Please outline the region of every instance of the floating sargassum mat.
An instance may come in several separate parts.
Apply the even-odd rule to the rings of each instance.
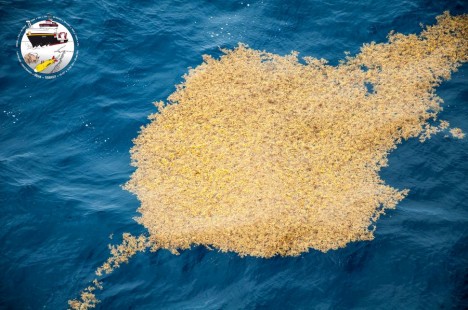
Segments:
[[[312,248],[324,252],[346,246],[350,242],[373,239],[376,219],[387,209],[393,208],[408,192],[390,187],[377,174],[387,163],[387,155],[402,141],[416,136],[423,142],[435,133],[448,130],[449,122],[436,120],[442,101],[434,92],[435,88],[468,58],[468,15],[454,16],[445,13],[437,18],[437,24],[426,28],[420,35],[389,34],[387,43],[364,45],[355,57],[348,56],[337,66],[329,66],[325,60],[305,56],[301,64],[296,52],[283,56],[251,49],[243,44],[232,50],[223,50],[224,54],[220,59],[204,56],[204,62],[184,76],[185,80],[168,99],[167,103],[157,102],[158,112],[150,116],[151,123],[142,129],[131,151],[135,171],[125,188],[137,195],[141,203],[139,223],[147,228],[149,235],[136,237],[126,233],[122,245],[111,247],[111,258],[97,270],[98,277],[111,272],[139,251],[164,248],[176,253],[193,245],[201,245],[240,254],[268,258],[276,255],[295,256]],[[83,291],[80,300],[70,300],[71,309],[85,309],[96,306],[97,300],[93,292],[102,285],[96,279],[94,284]],[[450,130],[455,138],[463,138],[464,134],[458,127]]]

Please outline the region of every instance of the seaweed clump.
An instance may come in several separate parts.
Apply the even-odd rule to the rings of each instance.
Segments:
[[[444,121],[439,127],[430,126],[428,122],[436,120],[442,101],[433,90],[467,59],[468,25],[467,15],[452,17],[447,13],[439,17],[436,25],[427,27],[420,35],[389,34],[388,43],[364,45],[355,57],[348,57],[336,67],[327,65],[326,61],[305,56],[306,65],[299,62],[297,53],[281,56],[251,49],[244,45],[227,51],[219,60],[206,56],[203,63],[185,76],[185,80],[168,99],[168,104],[158,103],[159,112],[150,116],[152,122],[142,129],[131,152],[136,170],[125,188],[136,194],[141,203],[139,222],[147,228],[151,239],[161,247],[175,250],[188,248],[192,245],[209,245],[221,250],[262,257],[278,255],[297,255],[311,248],[326,252],[344,246],[350,242],[373,239],[372,225],[386,209],[394,208],[408,191],[391,188],[377,174],[387,163],[387,155],[404,139],[422,136],[426,139],[433,133],[448,126]],[[372,92],[368,92],[368,84],[372,85]]]
[[[267,258],[277,255],[285,256],[298,255],[312,248],[324,252],[346,246],[350,242],[373,239],[376,220],[387,210],[393,208],[407,195],[407,190],[399,190],[385,184],[378,174],[381,168],[387,165],[387,155],[403,140],[416,137],[423,141],[433,134],[447,129],[449,125],[445,120],[434,126],[443,101],[434,93],[435,88],[468,59],[468,15],[452,16],[446,13],[437,18],[437,24],[427,27],[418,35],[389,34],[387,43],[366,43],[355,57],[348,56],[337,66],[331,66],[323,59],[304,57],[305,64],[301,63],[296,52],[283,56],[252,49],[242,44],[217,59],[205,55],[203,63],[184,76],[185,80],[168,99],[167,104],[157,102],[159,112],[150,116],[151,122],[141,130],[131,151],[133,163],[137,168],[124,188],[136,194],[141,203],[139,221],[150,234],[137,242],[136,250],[114,249],[110,261],[97,271],[111,271],[135,253],[148,247],[169,249],[174,252],[196,245],[205,245],[224,251]],[[75,303],[69,305],[74,309],[86,309]],[[451,130],[462,137],[461,131]]]

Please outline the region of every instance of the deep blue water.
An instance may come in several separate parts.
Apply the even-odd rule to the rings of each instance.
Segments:
[[[133,171],[128,152],[141,126],[147,123],[147,115],[155,111],[151,102],[166,99],[189,67],[200,64],[202,54],[220,55],[218,47],[234,47],[240,40],[254,48],[284,54],[296,49],[303,56],[323,57],[336,64],[346,50],[355,54],[363,43],[371,41],[383,42],[391,29],[409,34],[420,30],[419,23],[434,23],[434,17],[449,9],[453,14],[468,13],[468,2],[460,0],[352,1],[249,0],[239,1],[41,1],[0,1],[0,212],[0,309],[66,309],[68,299],[73,298],[93,279],[93,272],[108,256],[107,243],[117,241],[122,232],[142,233],[144,229],[133,221],[139,203],[135,197],[120,188]],[[313,251],[294,258],[261,259],[220,253],[199,247],[175,256],[166,251],[139,254],[119,270],[104,279],[105,290],[97,296],[102,300],[99,309],[460,309],[468,307],[468,139],[458,140],[440,134],[423,144],[415,140],[406,141],[390,155],[390,165],[381,172],[382,177],[394,187],[411,189],[408,197],[378,221],[375,241],[350,244],[347,248],[325,253]],[[25,72],[16,59],[15,40],[26,20],[49,12],[60,17],[74,27],[80,43],[78,59],[70,72],[54,80],[40,80]],[[441,117],[453,125],[468,132],[468,67],[464,67],[438,89],[438,94],[446,101]]]

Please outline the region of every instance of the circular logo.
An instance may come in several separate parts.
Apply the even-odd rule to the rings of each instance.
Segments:
[[[78,41],[74,29],[67,23],[63,20],[57,17],[53,17],[50,15],[38,17],[27,21],[19,35],[16,46],[18,59],[23,67],[30,73],[36,77],[40,78],[49,79],[55,78],[64,74],[71,69],[78,55]]]

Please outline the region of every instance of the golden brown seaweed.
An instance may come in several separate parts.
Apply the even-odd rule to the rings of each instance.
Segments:
[[[442,120],[438,126],[431,125],[441,108],[442,101],[434,92],[435,87],[448,78],[468,56],[468,15],[452,16],[446,13],[437,18],[437,24],[426,28],[420,35],[391,33],[387,44],[366,43],[355,57],[348,56],[336,67],[327,65],[326,61],[305,56],[305,64],[300,63],[296,52],[283,56],[255,50],[241,44],[233,50],[226,50],[219,60],[204,55],[204,62],[186,75],[185,80],[168,99],[168,103],[157,103],[159,112],[150,116],[151,123],[142,129],[131,151],[133,165],[137,168],[125,188],[136,194],[141,203],[139,222],[147,228],[149,237],[124,236],[124,244],[112,248],[111,258],[98,270],[98,275],[111,271],[136,253],[148,247],[169,249],[174,252],[196,245],[205,245],[224,251],[267,258],[276,255],[298,255],[312,248],[324,252],[346,246],[349,242],[374,239],[375,222],[386,209],[394,208],[405,196],[408,190],[398,190],[385,184],[378,174],[381,168],[387,165],[387,155],[403,140],[414,137],[424,141],[432,135],[448,128],[449,124]],[[96,304],[88,288],[80,301],[70,301],[72,309],[86,309]],[[462,138],[464,134],[457,127],[450,131],[454,136]]]

